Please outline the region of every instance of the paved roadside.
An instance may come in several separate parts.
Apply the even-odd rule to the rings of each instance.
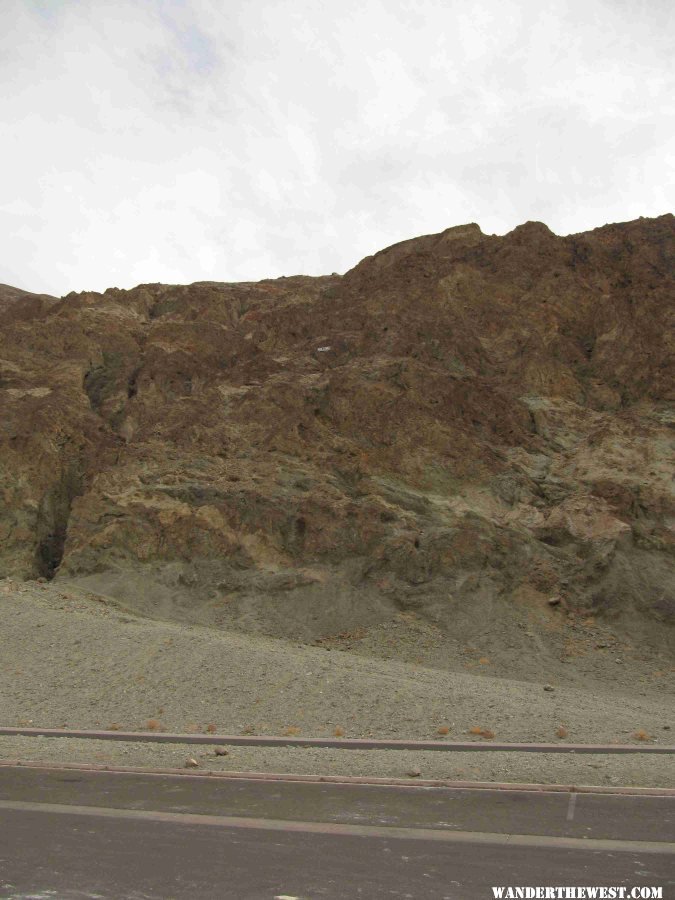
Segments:
[[[259,900],[279,898],[346,900],[356,897],[462,900],[492,897],[491,886],[524,884],[662,886],[666,898],[675,887],[675,797],[485,790],[294,782],[4,767],[0,771],[0,891],[7,900],[25,900],[29,897],[92,898],[99,900],[213,900],[220,898]]]
[[[124,772],[0,767],[0,806],[9,801],[28,803],[235,817],[348,825],[370,824],[379,826],[624,841],[675,842],[675,796],[625,796],[617,794],[576,793],[412,786],[402,787],[368,784],[306,782]]]

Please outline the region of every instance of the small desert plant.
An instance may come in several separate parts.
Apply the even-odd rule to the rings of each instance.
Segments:
[[[362,627],[358,627],[351,631],[348,630],[338,634],[338,639],[349,640],[360,640],[367,636],[367,631]]]
[[[149,719],[146,726],[149,731],[157,731],[161,730],[161,724],[159,720],[155,719]]]
[[[449,727],[445,726],[442,726],[437,729],[437,734],[440,735],[448,735],[450,731]]]
[[[334,737],[343,737],[345,733],[343,728],[339,726],[336,726],[333,732]]]
[[[107,730],[112,731],[116,731],[121,729],[121,727],[120,723],[112,723],[109,725]]]
[[[488,657],[480,657],[478,661],[480,665],[485,665],[489,664],[490,661]]]
[[[638,740],[643,741],[650,740],[650,736],[644,729],[640,729],[633,733],[633,737]]]
[[[564,738],[568,737],[569,732],[568,731],[565,727],[561,725],[556,729],[555,734],[558,738]]]
[[[283,736],[291,736],[296,735],[300,733],[300,728],[293,725],[288,725],[283,731]]]
[[[475,735],[480,736],[487,739],[491,739],[495,737],[495,734],[492,730],[478,726],[475,726],[469,729],[469,733]]]
[[[206,726],[206,732],[212,734],[216,733],[217,729],[216,725],[212,723],[211,723]]]

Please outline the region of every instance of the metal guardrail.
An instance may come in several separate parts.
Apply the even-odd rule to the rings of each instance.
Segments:
[[[478,752],[529,752],[583,754],[675,754],[675,746],[652,744],[503,743],[491,740],[462,742],[329,738],[305,738],[294,736],[221,735],[211,734],[186,734],[151,731],[141,732],[110,730],[86,730],[22,727],[0,727],[0,736],[54,737],[133,742],[143,742],[271,747],[325,748],[347,750],[389,750]]]

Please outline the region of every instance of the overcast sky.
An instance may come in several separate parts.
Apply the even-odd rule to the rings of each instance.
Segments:
[[[666,0],[187,0],[0,0],[0,155],[0,282],[56,294],[149,282],[223,281],[346,271],[363,257],[399,240],[475,220],[486,233],[505,233],[525,220],[543,220],[559,235],[672,210],[675,206],[675,69],[673,63],[675,3]]]

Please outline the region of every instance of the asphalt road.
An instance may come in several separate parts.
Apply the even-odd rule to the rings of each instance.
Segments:
[[[663,898],[675,897],[675,798],[667,797],[482,790],[243,780],[18,768],[0,769],[0,897],[15,900],[83,900],[208,900],[212,898],[267,900],[282,896],[312,900],[346,898],[451,898],[457,900],[492,897],[491,885],[588,885],[663,886]]]

